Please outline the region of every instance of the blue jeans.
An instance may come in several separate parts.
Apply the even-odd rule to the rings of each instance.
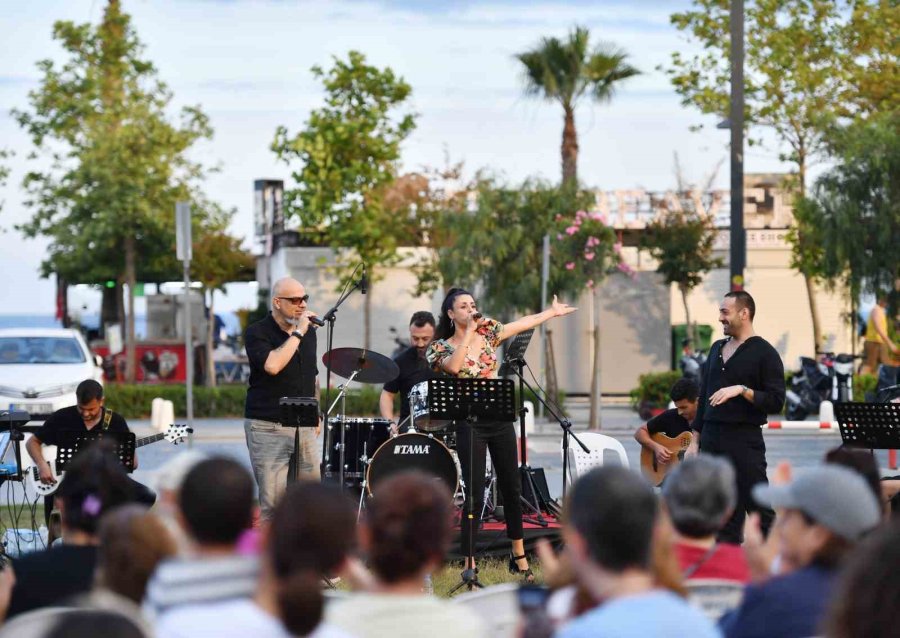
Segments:
[[[255,419],[245,419],[245,434],[252,467],[258,487],[261,518],[267,520],[271,518],[277,501],[283,494],[286,488],[290,461],[293,455],[295,428],[282,426],[278,423]],[[314,428],[299,428],[300,440],[298,466],[301,479],[319,480],[320,476],[317,439]]]

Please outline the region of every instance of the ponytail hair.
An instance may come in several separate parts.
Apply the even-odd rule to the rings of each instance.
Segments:
[[[454,324],[447,314],[449,310],[452,310],[456,297],[463,294],[472,296],[468,290],[461,288],[451,288],[447,293],[442,303],[439,320],[435,334],[435,339],[449,339],[454,333],[455,329]]]
[[[279,617],[292,635],[309,635],[321,621],[325,602],[322,590],[322,579],[338,571],[354,547],[356,538],[356,514],[354,505],[335,487],[319,483],[303,482],[290,485],[276,507],[271,523],[267,553],[277,585],[277,604]]]

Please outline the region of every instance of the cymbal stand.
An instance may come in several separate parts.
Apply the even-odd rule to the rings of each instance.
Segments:
[[[341,491],[345,490],[345,440],[346,428],[342,422],[340,430],[339,457],[339,478]],[[359,368],[351,374],[346,383],[339,386],[339,393],[326,412],[325,417],[326,424],[328,422],[329,416],[336,406],[339,401],[345,401],[347,389],[359,372]],[[326,432],[327,444],[324,448],[330,447],[332,443],[331,425],[327,425]],[[327,463],[329,451],[323,448],[323,455],[325,459],[324,465],[327,467]],[[342,402],[342,414],[346,411]]]

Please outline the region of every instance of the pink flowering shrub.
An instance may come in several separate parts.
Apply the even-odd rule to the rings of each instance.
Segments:
[[[570,217],[557,215],[555,219],[558,230],[552,250],[554,260],[564,264],[565,269],[582,285],[591,288],[602,281],[606,275],[618,271],[634,277],[634,272],[622,259],[622,244],[618,241],[614,229],[608,224],[604,214],[597,212],[589,213],[581,209]]]

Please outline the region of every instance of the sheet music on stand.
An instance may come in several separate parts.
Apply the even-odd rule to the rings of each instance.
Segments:
[[[845,445],[875,449],[900,449],[900,403],[875,403],[835,402],[834,407],[842,439]]]
[[[428,380],[428,399],[429,411],[433,418],[461,421],[471,417],[495,421],[508,422],[514,421],[516,417],[514,382],[510,379],[488,379],[476,378],[472,379],[445,377]]]
[[[79,451],[84,448],[101,440],[110,441],[114,444],[114,450],[116,455],[122,463],[128,473],[134,472],[135,445],[136,439],[134,432],[113,432],[106,430],[90,431],[60,431],[58,434],[56,463],[58,472],[63,472]]]
[[[511,367],[518,361],[524,361],[525,354],[535,329],[530,329],[520,333],[514,337],[512,341],[507,347],[505,353],[504,360],[498,372],[499,376],[508,376],[516,373]]]

